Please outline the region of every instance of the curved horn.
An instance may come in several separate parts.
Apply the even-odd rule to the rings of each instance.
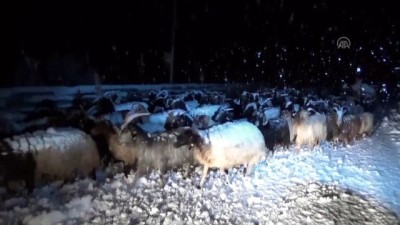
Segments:
[[[121,131],[125,129],[128,124],[135,119],[139,117],[151,115],[151,113],[135,113],[137,114],[132,114],[127,116],[124,120],[124,122],[121,126],[120,129]]]
[[[158,92],[156,96],[158,98],[162,97],[160,98],[166,98],[170,95],[168,95],[168,91],[167,90],[163,90],[159,92]]]
[[[306,109],[308,110],[307,111],[311,112],[310,111],[316,112],[316,110],[310,107]]]

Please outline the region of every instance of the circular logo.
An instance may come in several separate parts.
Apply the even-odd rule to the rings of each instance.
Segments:
[[[337,43],[336,42],[338,49],[350,49],[351,43],[350,39],[347,37],[343,36],[343,37],[338,38]]]

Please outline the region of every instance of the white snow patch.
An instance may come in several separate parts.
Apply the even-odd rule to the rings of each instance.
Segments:
[[[46,225],[55,224],[61,222],[66,219],[67,219],[67,216],[60,211],[56,210],[48,212],[43,212],[37,216],[27,216],[23,221],[24,224],[31,225]]]
[[[219,108],[222,105],[206,105],[204,106],[203,106],[190,110],[189,114],[194,118],[201,115],[206,115],[210,117],[212,117]]]
[[[198,107],[199,105],[199,103],[195,100],[191,101],[186,101],[185,103],[188,108],[189,112],[190,111]]]
[[[274,108],[270,108],[263,111],[263,115],[264,115],[263,119],[264,121],[264,125],[268,123],[267,122],[271,119],[278,118],[280,115],[280,111],[281,111],[279,107],[272,107]]]

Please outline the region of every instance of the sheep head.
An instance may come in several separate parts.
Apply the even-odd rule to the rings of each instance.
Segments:
[[[259,107],[256,102],[255,104],[253,101],[253,103],[249,103],[245,108],[243,113],[244,115],[248,120],[249,121],[254,122],[252,121],[253,119],[254,114],[258,109]]]
[[[232,121],[234,116],[233,112],[233,108],[230,108],[229,105],[222,105],[215,113],[212,117],[213,120],[218,122],[220,123],[224,123],[230,121]]]
[[[335,111],[337,115],[337,119],[336,122],[339,127],[340,127],[342,122],[343,122],[343,117],[346,112],[347,112],[347,108],[345,107],[337,106],[333,108],[333,111]]]
[[[173,109],[181,109],[185,111],[189,111],[189,110],[186,104],[182,98],[180,98],[172,100],[171,104],[168,105]]]
[[[190,149],[195,146],[200,147],[203,143],[203,139],[197,130],[192,128],[189,128],[185,127],[187,128],[182,128],[177,131],[176,134],[176,140],[174,143],[174,147],[177,148],[187,145],[190,146]]]
[[[167,120],[164,126],[165,129],[168,130],[175,129],[181,127],[192,126],[193,122],[193,119],[189,114],[185,113],[179,113],[176,115],[175,116],[173,111],[170,111],[168,115]]]

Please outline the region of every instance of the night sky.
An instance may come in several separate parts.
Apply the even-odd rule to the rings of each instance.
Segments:
[[[2,67],[1,87],[20,86],[94,84],[95,73],[100,76],[103,84],[130,84],[169,83],[169,62],[172,43],[175,47],[173,83],[230,83],[235,82],[271,85],[317,86],[316,85],[330,86],[352,81],[357,75],[370,82],[385,82],[394,86],[400,75],[400,59],[399,16],[394,1],[361,1],[357,3],[345,1],[298,1],[276,0],[270,1],[252,0],[248,1],[208,0],[137,0],[126,3],[91,1],[14,1],[2,8],[3,34],[7,37],[3,44],[6,64]],[[336,42],[340,36],[347,36],[351,41],[350,49],[338,49]]]

